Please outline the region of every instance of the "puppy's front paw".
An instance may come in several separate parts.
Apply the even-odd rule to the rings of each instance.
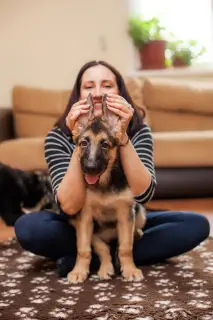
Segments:
[[[103,264],[102,264],[98,272],[98,277],[99,275],[100,280],[108,280],[112,278],[110,277],[114,275],[114,268],[111,262]]]
[[[123,269],[122,274],[125,280],[128,281],[141,281],[144,277],[142,271],[134,266],[128,266],[124,268]]]
[[[86,280],[89,273],[89,270],[82,268],[75,268],[70,272],[68,273],[67,278],[69,282],[75,284],[84,282]]]

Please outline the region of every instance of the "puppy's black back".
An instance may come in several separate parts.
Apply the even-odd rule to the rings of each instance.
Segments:
[[[34,207],[41,199],[46,193],[48,188],[39,178],[37,174],[33,172],[25,172],[25,171],[13,168],[2,163],[0,163],[0,215],[3,219],[7,225],[13,226],[17,219],[24,213],[22,210],[23,207],[30,208]]]

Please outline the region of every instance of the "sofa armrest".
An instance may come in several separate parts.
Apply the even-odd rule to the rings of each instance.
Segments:
[[[0,142],[6,140],[13,138],[14,138],[13,120],[13,118],[12,109],[6,108],[0,108]]]

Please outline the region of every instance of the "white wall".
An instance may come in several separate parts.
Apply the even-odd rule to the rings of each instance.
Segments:
[[[121,71],[124,75],[133,68],[132,45],[127,33],[128,5],[128,0],[7,0],[0,0],[0,106],[11,106],[11,90],[14,85],[20,84],[48,88],[71,88],[77,72],[81,65],[91,59],[103,59],[111,63]]]

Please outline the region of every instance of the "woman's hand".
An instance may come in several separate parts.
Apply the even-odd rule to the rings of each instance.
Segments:
[[[128,140],[128,137],[126,132],[130,121],[133,115],[134,111],[134,110],[130,104],[122,97],[118,95],[112,94],[108,94],[107,97],[107,105],[110,111],[114,112],[114,113],[120,117],[122,125],[122,133],[121,144],[125,144]]]
[[[71,131],[73,130],[75,123],[79,117],[81,115],[85,114],[89,112],[89,109],[90,105],[88,104],[86,104],[87,99],[84,99],[77,102],[71,107],[70,111],[67,116],[66,119],[66,124],[67,126],[70,130]]]

